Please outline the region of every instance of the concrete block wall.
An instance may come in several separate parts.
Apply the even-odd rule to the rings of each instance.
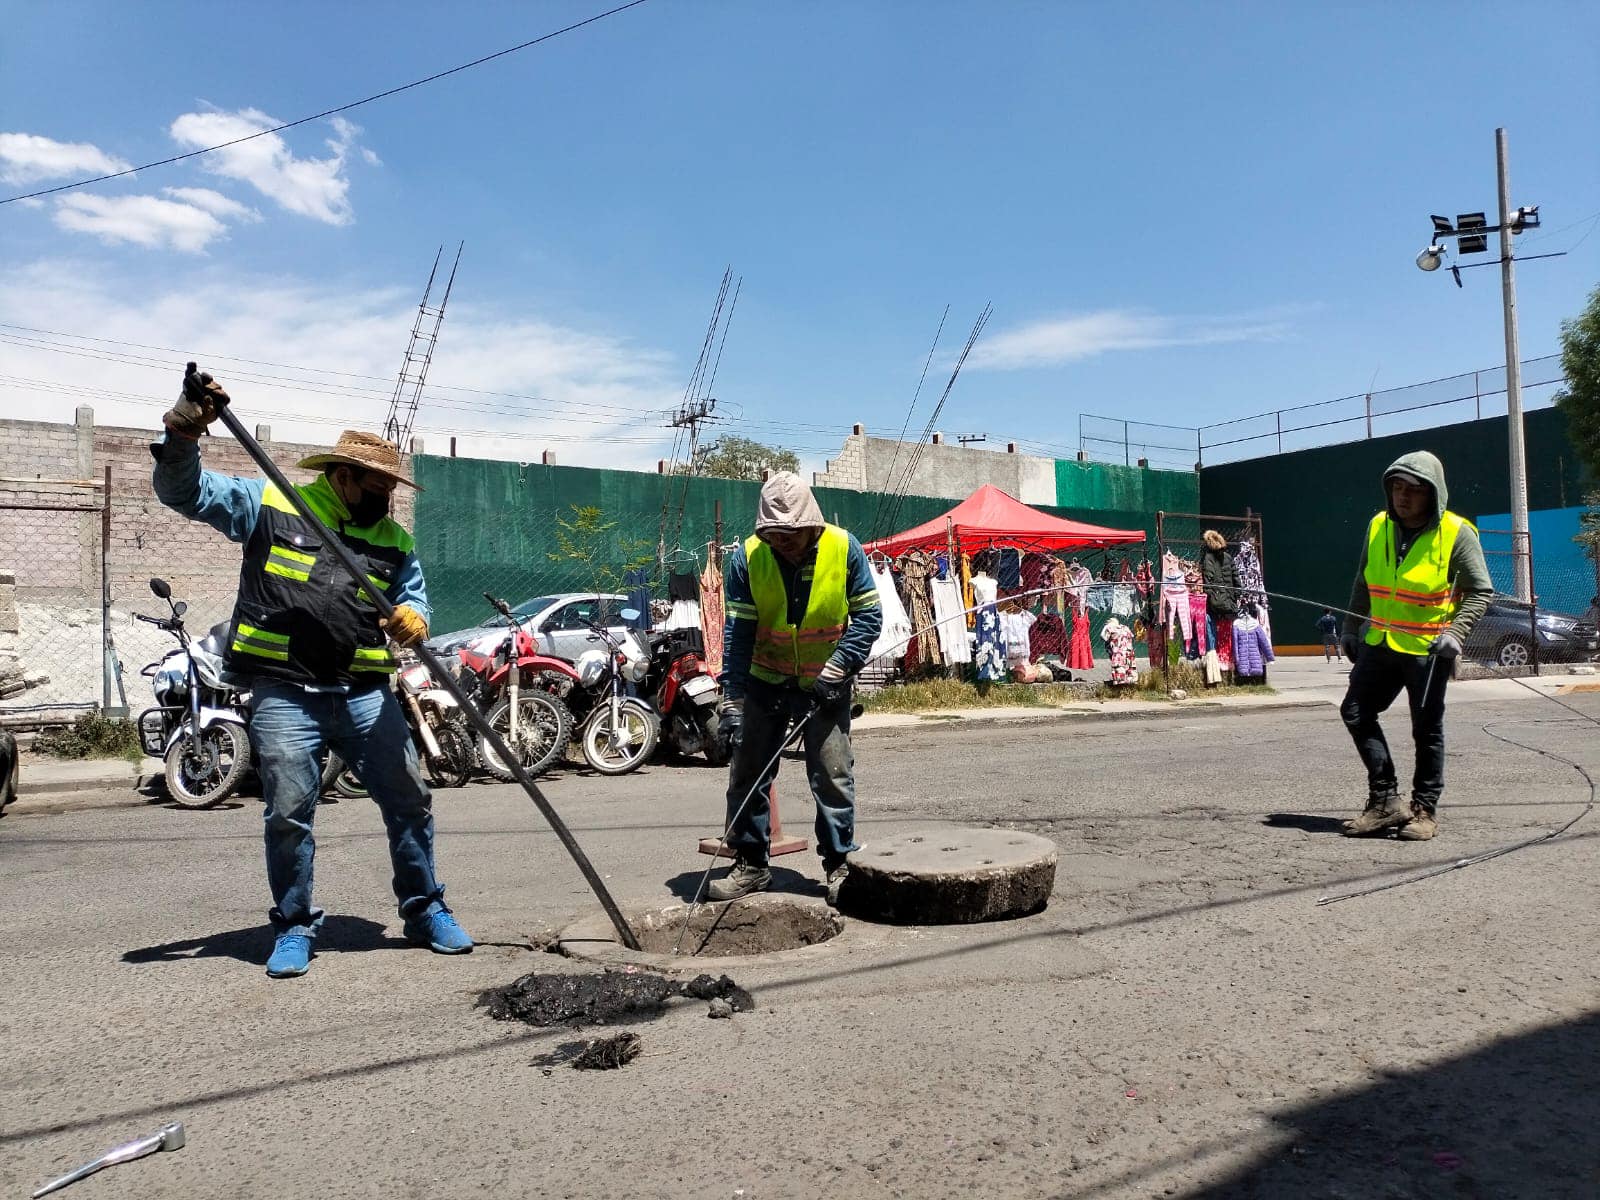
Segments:
[[[919,446],[885,438],[874,438],[863,431],[847,436],[838,456],[813,478],[816,485],[864,491],[905,491],[909,494],[960,500],[987,483],[995,486],[1028,505],[1056,505],[1056,459],[941,443],[922,444],[909,480],[904,476]]]

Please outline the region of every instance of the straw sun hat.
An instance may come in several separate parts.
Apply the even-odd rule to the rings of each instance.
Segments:
[[[385,475],[418,490],[423,490],[401,468],[401,453],[397,445],[374,434],[353,430],[344,430],[340,435],[335,447],[330,451],[310,456],[298,462],[299,469],[320,470],[332,465],[347,464]]]

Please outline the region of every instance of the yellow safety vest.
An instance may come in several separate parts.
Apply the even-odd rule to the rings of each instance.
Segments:
[[[848,532],[831,525],[825,525],[816,552],[807,607],[799,627],[788,624],[788,598],[774,551],[756,536],[745,542],[751,590],[756,609],[757,627],[750,672],[755,678],[774,684],[796,679],[804,690],[812,687],[843,636],[848,618]]]
[[[1421,533],[1412,543],[1403,561],[1397,561],[1397,528],[1386,511],[1375,515],[1369,524],[1365,577],[1370,599],[1371,624],[1364,640],[1374,646],[1385,642],[1397,652],[1420,656],[1427,654],[1434,640],[1450,627],[1459,604],[1449,574],[1450,559],[1459,530],[1471,523],[1447,510],[1437,525]]]

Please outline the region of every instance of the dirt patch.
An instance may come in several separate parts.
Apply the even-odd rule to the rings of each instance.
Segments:
[[[708,957],[757,955],[809,946],[837,937],[844,925],[837,913],[818,904],[767,895],[755,903],[703,904],[695,908],[685,935],[684,920],[689,911],[683,906],[639,916],[632,923],[643,952],[672,954],[681,940],[681,954]]]
[[[754,1011],[753,997],[726,975],[716,979],[704,974],[687,983],[648,972],[632,971],[606,971],[596,974],[526,974],[510,984],[482,991],[475,1006],[487,1008],[490,1016],[498,1020],[519,1020],[538,1027],[561,1025],[577,1026],[618,1024],[656,1018],[675,996],[724,1001],[735,1011]]]

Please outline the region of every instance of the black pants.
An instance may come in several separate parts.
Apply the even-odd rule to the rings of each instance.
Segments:
[[[1370,789],[1386,791],[1397,785],[1395,764],[1378,719],[1404,689],[1408,695],[1415,752],[1412,798],[1431,811],[1436,807],[1443,787],[1444,749],[1443,721],[1445,692],[1452,664],[1448,660],[1399,653],[1385,645],[1362,645],[1350,675],[1348,691],[1341,707],[1341,716],[1367,769]]]

